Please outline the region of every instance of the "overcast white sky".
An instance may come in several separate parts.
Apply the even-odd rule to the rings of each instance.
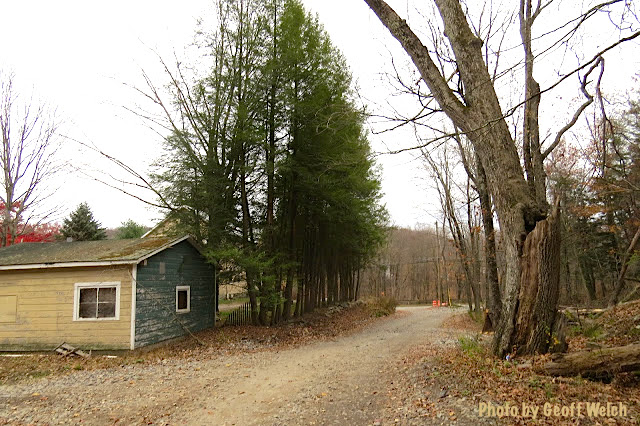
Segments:
[[[130,107],[141,100],[127,85],[141,85],[141,68],[157,78],[158,85],[164,82],[154,50],[164,57],[182,56],[185,48],[193,39],[196,20],[209,10],[210,0],[193,0],[185,2],[113,0],[109,2],[23,0],[3,3],[0,30],[0,67],[14,71],[22,92],[28,93],[31,89],[57,108],[59,116],[65,120],[64,132],[71,137],[92,143],[143,172],[159,152],[160,138],[122,106]],[[303,0],[307,7],[317,13],[333,41],[345,55],[364,98],[371,103],[370,111],[384,103],[391,91],[379,74],[390,69],[390,56],[403,54],[362,0]],[[395,224],[406,226],[434,222],[438,209],[425,187],[420,163],[410,154],[382,156],[384,200]],[[87,201],[104,226],[115,227],[128,218],[151,226],[160,216],[138,201],[75,173],[65,176],[55,201],[62,206],[58,216],[59,220],[82,201]],[[411,132],[393,132],[371,137],[374,152],[414,145]],[[80,154],[77,146],[67,142],[64,154],[75,164],[92,163],[93,167],[104,168],[104,164]],[[638,68],[638,44],[626,61],[630,71],[622,74],[620,83],[630,85],[632,75]],[[411,19],[419,19],[404,0],[390,2],[400,13],[409,11]]]

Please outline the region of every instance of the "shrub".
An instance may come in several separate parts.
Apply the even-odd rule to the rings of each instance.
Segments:
[[[398,304],[395,298],[388,296],[383,296],[378,297],[370,298],[366,300],[366,304],[367,308],[371,311],[373,315],[377,317],[386,316],[394,313]]]

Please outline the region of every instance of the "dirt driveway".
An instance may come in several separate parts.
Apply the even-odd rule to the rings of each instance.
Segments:
[[[278,425],[317,424],[364,425],[376,423],[389,400],[387,392],[393,385],[394,372],[403,367],[398,363],[403,353],[438,336],[437,328],[452,310],[412,307],[399,309],[396,316],[375,323],[356,334],[292,349],[236,355],[196,361],[173,360],[151,365],[134,365],[95,371],[79,371],[66,376],[37,380],[14,385],[0,386],[0,424],[78,424],[101,425],[109,424]]]

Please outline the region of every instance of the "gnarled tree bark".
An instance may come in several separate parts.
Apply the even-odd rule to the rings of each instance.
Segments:
[[[546,352],[553,343],[554,337],[550,325],[555,326],[558,310],[559,282],[560,272],[560,249],[561,223],[558,203],[556,203],[552,214],[546,219],[538,223],[533,231],[526,237],[521,260],[521,269],[519,302],[520,306],[517,313],[515,334],[512,340],[516,350],[526,352],[528,348],[535,348],[539,352]]]

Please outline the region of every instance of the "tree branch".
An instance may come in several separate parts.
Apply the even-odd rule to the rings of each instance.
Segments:
[[[565,126],[560,129],[551,145],[542,153],[542,159],[544,160],[559,144],[563,135],[574,126],[582,113],[588,106],[592,104],[594,99],[593,95],[589,94],[586,88],[588,82],[587,78],[599,64],[601,68],[599,77],[597,81],[597,91],[599,92],[600,83],[604,72],[604,59],[600,56],[597,61],[592,65],[582,79],[581,86],[580,88],[583,94],[587,99],[575,112],[571,120]]]
[[[414,32],[410,29],[405,20],[401,19],[397,14],[385,1],[379,0],[364,0],[390,32],[394,38],[400,42],[402,46],[409,55],[416,66],[425,82],[433,94],[436,100],[447,114],[461,119],[464,114],[464,106],[456,97],[430,56],[428,51]]]

